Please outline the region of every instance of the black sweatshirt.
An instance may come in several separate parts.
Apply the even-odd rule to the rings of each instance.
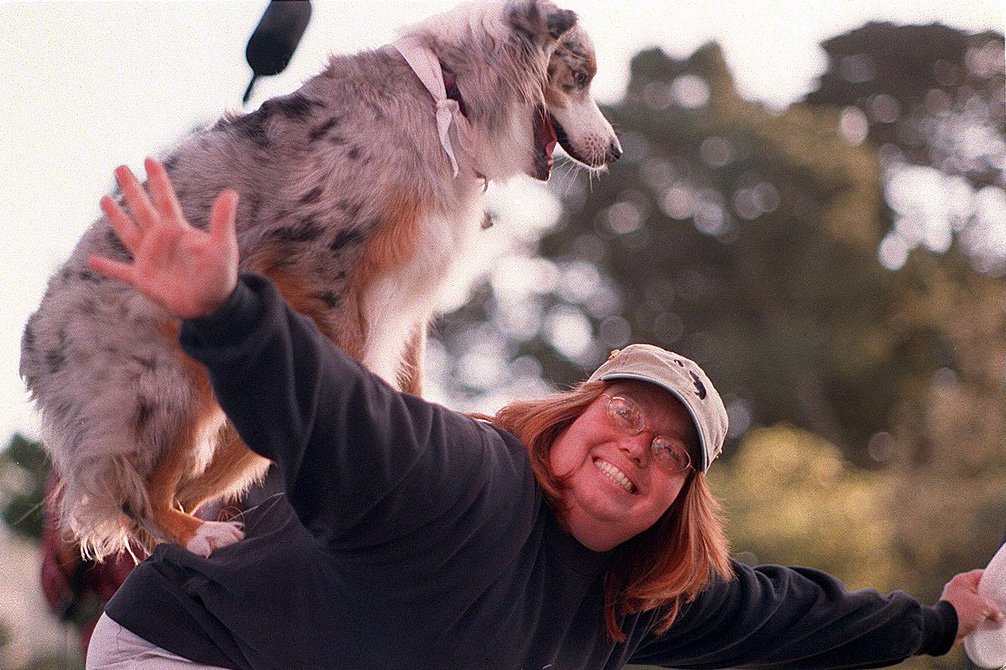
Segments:
[[[958,618],[949,602],[925,607],[904,593],[847,592],[836,579],[814,570],[735,564],[736,580],[716,582],[683,609],[669,632],[653,634],[663,609],[627,616],[620,622],[629,639],[623,645],[610,639],[603,622],[603,577],[612,554],[588,551],[559,526],[533,477],[524,445],[505,431],[390,388],[320,336],[311,322],[288,308],[272,284],[253,276],[243,276],[231,301],[209,318],[184,323],[180,339],[186,352],[207,366],[218,400],[248,446],[279,464],[286,491],[245,513],[247,538],[206,558],[163,544],[134,571],[105,610],[112,619],[153,643],[195,661],[232,668],[279,669],[565,670],[616,669],[629,662],[681,668],[761,667],[848,668],[893,664],[915,654],[945,654],[954,640]]]

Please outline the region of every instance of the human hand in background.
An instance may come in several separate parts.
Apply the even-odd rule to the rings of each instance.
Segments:
[[[956,643],[972,633],[984,622],[989,619],[998,623],[1003,623],[1003,613],[995,602],[978,592],[978,583],[982,576],[984,570],[975,570],[958,574],[945,585],[941,598],[951,603],[954,607],[958,616],[958,629]]]
[[[145,161],[148,178],[149,195],[127,167],[121,166],[114,171],[129,211],[128,215],[109,195],[101,199],[101,207],[122,242],[133,257],[132,262],[122,262],[96,255],[88,258],[90,267],[99,273],[133,286],[143,295],[184,320],[207,316],[224,304],[236,287],[238,271],[238,250],[235,225],[238,194],[231,190],[222,191],[212,206],[209,231],[194,228],[185,218],[164,166],[151,157]]]

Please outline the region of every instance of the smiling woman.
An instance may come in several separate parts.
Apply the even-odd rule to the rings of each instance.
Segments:
[[[719,508],[707,485],[704,473],[721,449],[729,421],[721,400],[712,383],[693,361],[651,345],[632,345],[614,353],[589,379],[571,391],[538,400],[511,402],[496,415],[494,422],[518,436],[528,449],[535,475],[566,527],[581,544],[597,552],[618,548],[604,588],[606,628],[614,639],[625,640],[618,618],[663,605],[666,611],[656,630],[669,629],[683,603],[694,598],[715,577],[729,580],[732,573]],[[689,464],[683,467],[659,463],[656,455],[662,447],[684,451]],[[630,416],[615,413],[630,408]]]
[[[585,546],[598,551],[605,551],[615,547],[653,525],[676,499],[690,471],[688,445],[696,442],[694,425],[685,407],[667,392],[650,383],[639,381],[618,382],[606,393],[595,399],[555,441],[550,452],[550,465],[565,484],[564,504],[565,520],[572,534]],[[637,429],[625,415],[617,412],[640,414],[637,404],[649,409],[648,415],[661,434],[647,427]],[[673,456],[661,456],[674,449],[683,455],[684,468],[665,466],[664,459],[673,461]]]

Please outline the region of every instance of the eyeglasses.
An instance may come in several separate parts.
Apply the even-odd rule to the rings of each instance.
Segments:
[[[601,394],[608,400],[606,410],[607,416],[612,425],[628,436],[635,436],[645,431],[654,432],[654,437],[650,444],[650,449],[656,463],[670,474],[680,474],[686,472],[691,466],[691,459],[687,450],[675,447],[673,442],[668,438],[658,435],[648,427],[640,407],[630,399],[620,396]]]

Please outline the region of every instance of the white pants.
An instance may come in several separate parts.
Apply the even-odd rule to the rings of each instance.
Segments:
[[[103,613],[96,625],[89,642],[86,663],[86,670],[226,670],[215,666],[210,666],[191,661],[157,646],[126,629]]]

